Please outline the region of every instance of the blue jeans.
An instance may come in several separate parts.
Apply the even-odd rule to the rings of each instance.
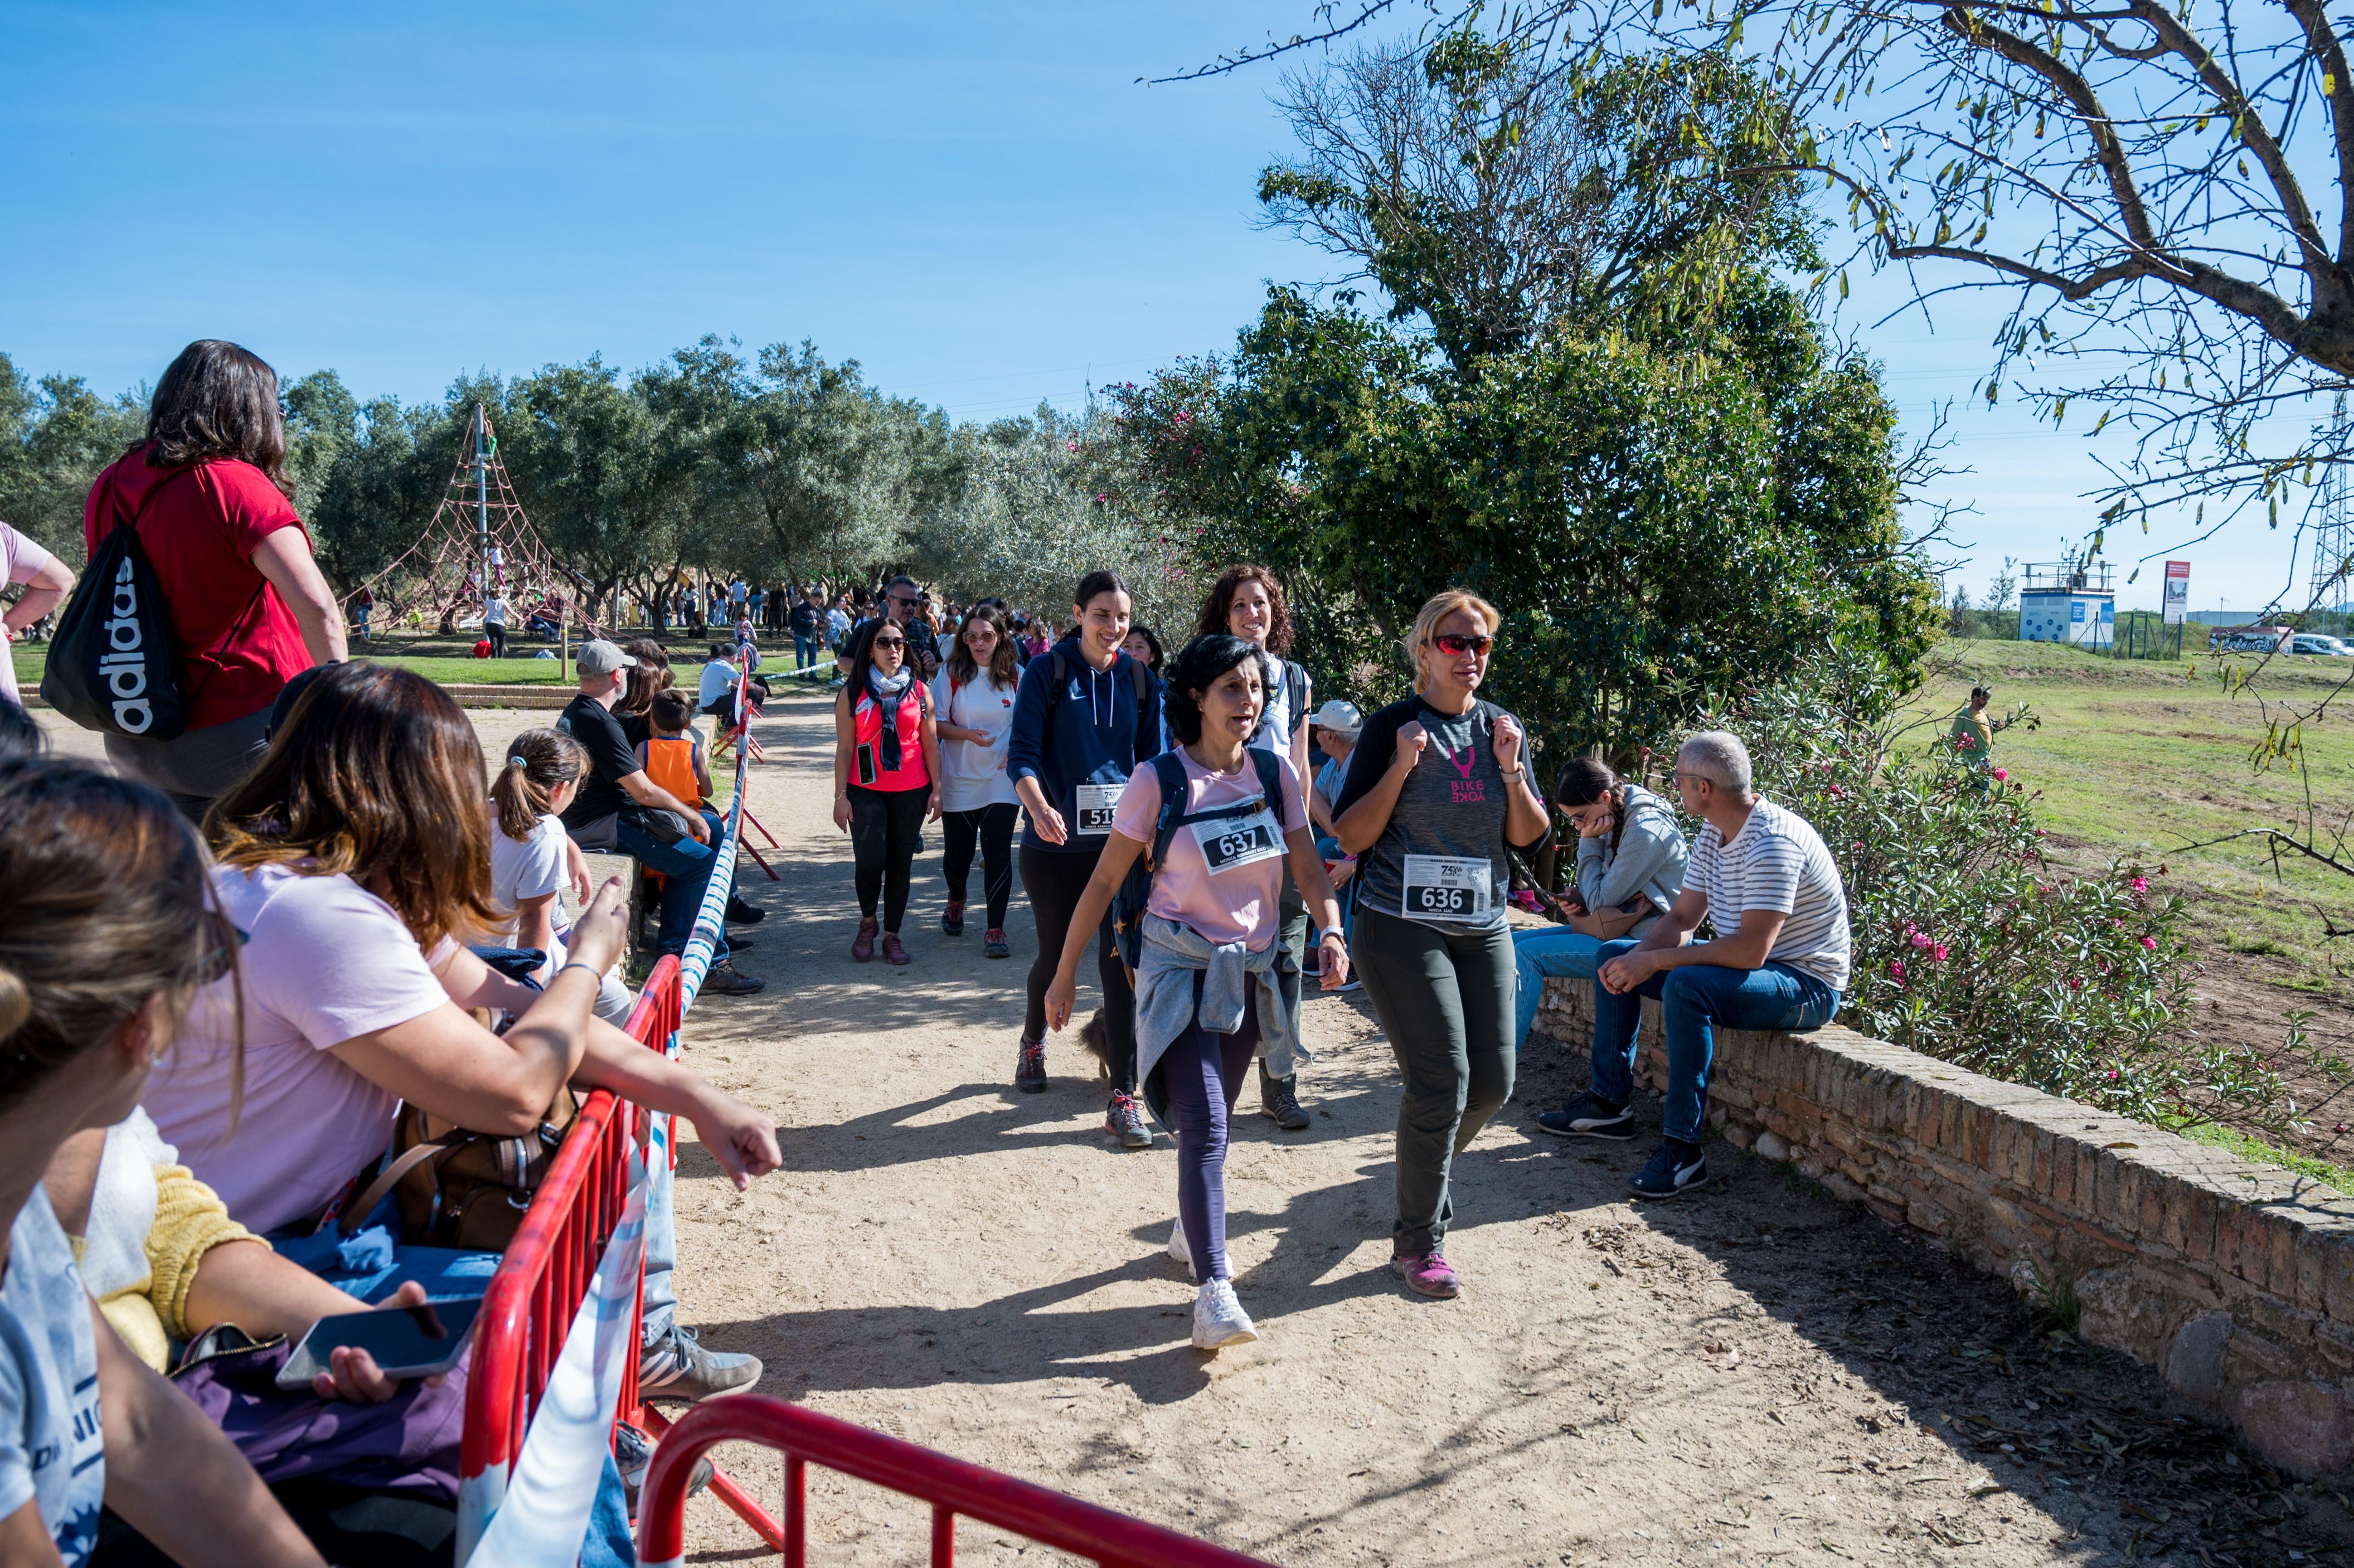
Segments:
[[[1524,1048],[1542,998],[1543,983],[1546,978],[1594,979],[1601,939],[1573,931],[1564,925],[1542,928],[1526,928],[1515,931],[1512,938],[1517,984],[1513,1038],[1516,1048]]]
[[[1662,1001],[1670,1081],[1663,1108],[1663,1130],[1669,1139],[1697,1145],[1702,1138],[1707,1087],[1712,1061],[1714,1027],[1808,1031],[1823,1027],[1838,1011],[1840,994],[1821,980],[1784,963],[1770,961],[1758,969],[1745,970],[1710,965],[1693,965],[1659,971],[1632,991],[1617,994],[1596,983],[1591,1084],[1594,1094],[1619,1107],[1629,1103],[1643,996]],[[1596,968],[1638,946],[1638,938],[1623,938],[1601,945]]]
[[[818,638],[795,635],[794,640],[796,671],[806,669],[817,663],[823,644]]]
[[[661,901],[659,945],[664,953],[680,954],[689,938],[713,869],[724,823],[716,814],[705,809],[702,813],[712,841],[705,844],[687,836],[673,843],[663,843],[636,825],[625,813],[615,827],[618,848],[665,877]],[[724,960],[728,954],[723,927],[714,949],[713,963]]]
[[[675,1314],[676,1300],[673,1280],[676,1250],[673,1190],[675,1181],[669,1159],[657,1160],[650,1175],[644,1238],[642,1308],[642,1343],[649,1348],[668,1335]],[[680,1118],[673,1118],[671,1134],[673,1143],[680,1128]]]

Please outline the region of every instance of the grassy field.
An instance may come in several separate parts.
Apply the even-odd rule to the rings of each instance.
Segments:
[[[352,656],[411,670],[446,684],[557,684],[565,667],[554,657],[544,660],[535,657],[542,645],[520,641],[511,642],[507,659],[480,660],[471,657],[472,638],[400,637],[353,646]],[[11,650],[19,683],[27,693],[37,689],[47,653],[47,644],[16,644]],[[708,643],[673,636],[663,640],[674,663],[698,664],[707,656]],[[780,650],[774,646],[762,648],[766,672],[772,678],[791,665],[791,644],[787,639]]]
[[[2273,718],[2308,710],[2354,674],[2354,661],[2279,658],[2259,673],[2254,659],[2165,662],[2118,661],[2046,644],[1956,641],[1940,650],[1937,677],[1924,694],[1924,714],[1950,715],[1975,683],[1992,688],[1998,711],[2024,701],[2038,722],[1998,736],[1996,760],[2039,797],[2039,814],[2070,861],[2091,865],[2118,855],[2168,864],[2170,887],[2191,902],[2195,927],[2217,952],[2264,961],[2255,969],[2289,1006],[2300,997],[2346,999],[2354,972],[2354,951],[2324,934],[2329,927],[2354,927],[2354,878],[2288,853],[2277,860],[2261,839],[2186,848],[2256,828],[2299,824],[2309,804],[2323,825],[2343,823],[2354,810],[2354,699],[2342,698],[2302,732],[2302,758],[2255,765]]]

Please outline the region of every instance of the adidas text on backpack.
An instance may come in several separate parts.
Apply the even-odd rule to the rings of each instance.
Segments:
[[[80,727],[139,738],[168,740],[184,732],[187,710],[177,680],[177,647],[158,581],[135,529],[136,518],[115,524],[94,552],[83,581],[61,613],[39,687],[43,700]],[[164,487],[160,482],[149,491],[149,501]]]

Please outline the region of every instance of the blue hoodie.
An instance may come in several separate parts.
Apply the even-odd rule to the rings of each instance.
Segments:
[[[1075,635],[1064,638],[1047,654],[1033,658],[1023,670],[1014,705],[1007,752],[1008,777],[1015,783],[1034,777],[1049,803],[1063,817],[1069,833],[1064,844],[1052,844],[1040,836],[1025,812],[1023,847],[1097,855],[1107,841],[1104,832],[1080,834],[1076,789],[1082,783],[1119,786],[1136,765],[1160,750],[1161,705],[1159,683],[1123,652],[1108,671],[1098,671],[1085,660]],[[1058,662],[1063,672],[1062,691],[1050,693]]]

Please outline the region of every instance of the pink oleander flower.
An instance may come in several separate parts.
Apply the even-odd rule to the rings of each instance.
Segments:
[[[1902,959],[1891,959],[1889,963],[1889,969],[1893,978],[1900,982],[1904,979],[1905,971],[1905,967]]]
[[[2081,977],[2072,976],[2068,978],[2068,986],[2073,991],[2081,990],[2084,982]]]
[[[2158,945],[2155,938],[2146,935],[2140,938],[2143,947],[2147,950],[2154,952],[2158,950]]]
[[[1948,957],[1949,948],[1945,944],[1938,944],[1934,947],[1933,957],[1936,961],[1945,961]]]
[[[1992,773],[1992,778],[1998,781],[2007,781],[2008,778],[2007,770],[2000,768],[1995,768]]]
[[[2106,1075],[2107,1079],[2114,1081],[2117,1080],[2120,1075],[2119,1071],[2113,1067],[2107,1071]]]
[[[1067,450],[1076,453],[1079,449],[1079,443],[1076,439],[1066,441]]]
[[[1925,949],[1932,945],[1932,939],[1926,935],[1915,929],[1908,928],[1910,945],[1917,949]]]
[[[2135,876],[2129,883],[2130,890],[2137,894],[2146,893],[2148,885],[2147,878],[2140,876]]]

